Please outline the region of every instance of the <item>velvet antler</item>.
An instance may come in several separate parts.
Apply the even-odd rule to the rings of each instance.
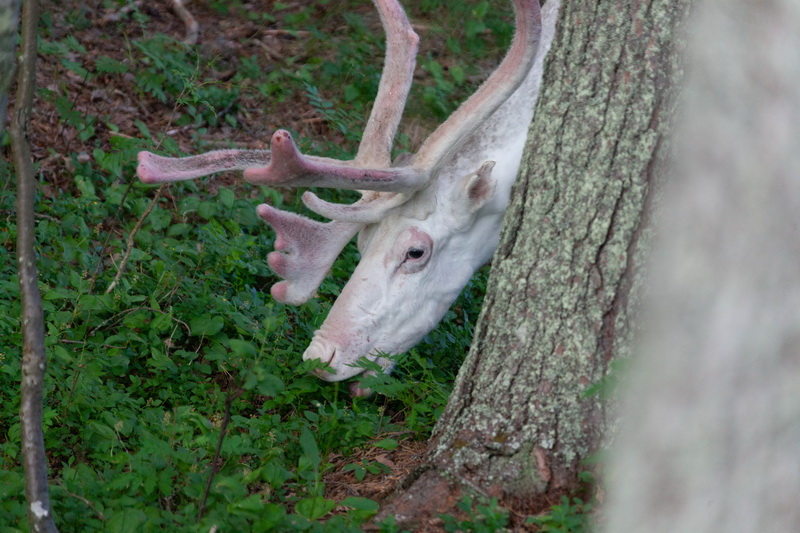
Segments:
[[[333,204],[322,200],[312,193],[306,192],[303,199],[309,209],[335,221],[325,224],[262,204],[257,212],[277,231],[276,250],[268,256],[269,265],[285,280],[272,287],[272,295],[280,301],[295,304],[302,303],[312,296],[340,251],[364,225],[377,222],[435,180],[443,166],[455,156],[463,145],[519,86],[531,68],[538,44],[541,23],[538,0],[514,0],[516,27],[514,42],[500,66],[471,98],[467,101],[423,143],[421,149],[402,166],[391,167],[391,148],[412,82],[417,50],[418,38],[397,0],[374,0],[387,37],[386,57],[378,92],[356,156],[352,161],[342,161],[301,154],[288,131],[278,130],[272,135],[271,151],[222,150],[185,158],[166,158],[147,152],[140,152],[137,173],[142,181],[149,183],[192,179],[223,170],[244,170],[244,178],[251,183],[293,187],[329,187],[362,191],[362,199],[351,205]]]

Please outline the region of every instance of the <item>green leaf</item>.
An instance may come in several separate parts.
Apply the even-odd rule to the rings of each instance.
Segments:
[[[220,189],[218,194],[220,201],[224,207],[228,208],[232,208],[235,198],[235,196],[232,190],[224,187]]]
[[[86,425],[92,428],[97,434],[108,439],[112,440],[116,440],[116,434],[112,428],[107,425],[97,422],[91,421]]]
[[[358,88],[351,84],[349,84],[344,87],[344,97],[346,101],[350,102],[356,100],[360,96],[360,92]]]
[[[281,486],[287,481],[293,477],[293,475],[290,471],[283,467],[279,460],[275,459],[265,465],[261,474],[264,481],[274,488],[277,488]]]
[[[150,329],[157,332],[162,332],[166,331],[170,328],[172,324],[172,320],[169,314],[163,313],[158,313],[155,317],[150,323]]]
[[[145,123],[140,120],[135,120],[134,123],[139,131],[143,137],[148,138],[152,137],[149,129]]]
[[[172,216],[170,211],[155,207],[148,216],[148,220],[153,230],[158,231],[168,227],[171,221]]]
[[[313,435],[307,427],[302,427],[299,441],[300,441],[301,448],[306,456],[315,468],[319,466],[321,459],[319,449]]]
[[[193,336],[211,336],[221,331],[224,325],[224,320],[219,316],[214,316],[210,317],[206,316],[203,316],[192,319],[190,322],[190,326]]]
[[[264,509],[264,503],[260,494],[252,494],[246,498],[233,503],[228,507],[232,512],[240,511],[244,511],[248,513],[259,512]]]
[[[257,354],[257,347],[251,342],[233,338],[235,339],[228,339],[227,343],[232,353],[237,356],[244,357],[255,357]]]
[[[84,295],[79,300],[79,307],[85,310],[89,310],[98,311],[113,309],[113,299],[108,295]]]
[[[100,56],[95,62],[95,68],[98,72],[115,74],[122,73],[129,71],[128,66],[121,62],[107,56]]]
[[[384,439],[374,443],[374,446],[387,450],[392,450],[397,448],[398,444],[397,440],[393,439]]]
[[[190,224],[182,223],[178,223],[176,224],[172,224],[169,228],[167,234],[170,237],[181,236],[185,236],[191,231],[192,227]]]
[[[376,502],[368,498],[351,496],[346,498],[340,502],[340,505],[352,508],[361,511],[367,511],[371,513],[376,513],[379,508],[379,504]]]
[[[158,370],[167,370],[173,373],[178,373],[179,370],[176,364],[172,361],[170,357],[155,346],[150,347],[151,356],[147,361],[150,366]]]
[[[52,289],[44,293],[43,298],[45,300],[53,300],[70,299],[74,299],[76,295],[75,291],[57,288]]]
[[[106,525],[108,531],[112,531],[116,533],[136,533],[140,531],[141,526],[145,524],[147,520],[147,516],[142,510],[136,509],[127,509],[122,511],[116,512],[112,515]]]
[[[278,377],[272,374],[265,373],[259,376],[260,379],[257,388],[259,394],[266,396],[274,397],[282,391],[284,390],[285,386],[284,382]]]
[[[274,397],[279,393],[284,390],[285,386],[284,382],[279,377],[267,372],[261,367],[256,366],[254,369],[243,372],[244,380],[242,387],[246,390],[251,390],[256,389],[259,394],[267,396]]]
[[[54,356],[63,361],[68,363],[72,361],[72,357],[70,353],[67,349],[60,345],[51,346],[51,350]]]
[[[349,464],[344,467],[341,471],[346,472],[353,471],[355,476],[358,481],[362,481],[365,477],[367,472],[365,468],[358,464],[352,463],[354,464]]]
[[[200,217],[207,220],[214,216],[217,212],[217,206],[214,202],[208,201],[202,201],[197,208],[197,212]]]
[[[453,79],[457,84],[461,84],[465,82],[466,76],[463,68],[459,65],[456,64],[450,67],[450,73]]]
[[[94,185],[90,179],[80,175],[75,175],[74,180],[77,187],[83,200],[89,201],[98,199],[96,194],[96,190]]]
[[[326,499],[321,497],[314,497],[301,500],[295,505],[295,512],[300,515],[310,520],[316,520],[323,517],[334,508],[336,504],[335,501]]]

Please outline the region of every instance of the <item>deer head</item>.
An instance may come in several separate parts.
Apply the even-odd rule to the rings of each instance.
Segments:
[[[139,154],[138,178],[147,183],[192,179],[223,170],[244,170],[244,179],[251,183],[287,187],[329,187],[361,191],[362,199],[350,205],[328,203],[307,190],[302,200],[309,209],[331,220],[326,224],[263,204],[257,207],[258,214],[276,230],[275,250],[267,256],[269,266],[284,279],[271,288],[272,297],[289,304],[300,304],[312,297],[343,247],[357,234],[361,260],[302,357],[328,362],[330,371],[318,371],[318,377],[330,381],[343,380],[363,372],[355,364],[361,356],[375,360],[388,371],[391,363],[380,355],[403,353],[434,328],[476,269],[489,259],[497,244],[501,221],[520,162],[527,127],[531,119],[540,75],[532,70],[540,38],[541,24],[538,0],[514,0],[516,26],[514,40],[504,60],[480,88],[429,136],[416,153],[392,164],[390,152],[413,77],[418,39],[397,0],[375,0],[387,37],[387,51],[379,89],[357,153],[353,161],[341,161],[301,154],[287,130],[274,132],[270,151],[222,150],[184,158],[164,158],[145,151]]]

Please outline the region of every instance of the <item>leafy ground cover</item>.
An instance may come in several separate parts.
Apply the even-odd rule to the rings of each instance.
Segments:
[[[134,179],[136,152],[144,149],[175,155],[228,146],[262,148],[276,127],[289,128],[306,152],[338,157],[354,152],[379,79],[383,45],[378,19],[368,2],[199,2],[190,6],[202,29],[199,45],[182,45],[183,25],[165,2],[107,2],[43,3],[32,141],[39,182],[37,240],[49,359],[45,427],[55,516],[62,531],[271,531],[276,530],[355,531],[378,510],[378,502],[417,462],[469,344],[487,273],[481,270],[439,327],[400,361],[394,375],[375,378],[370,385],[378,394],[369,399],[350,399],[345,386],[317,381],[299,357],[358,261],[355,248],[347,248],[314,300],[296,309],[271,300],[267,289],[276,280],[264,261],[275,237],[253,210],[262,201],[300,211],[297,193],[243,185],[235,175],[167,186],[154,204],[155,190]],[[409,9],[422,42],[417,80],[397,148],[410,151],[473,89],[499,59],[511,35],[508,12],[490,12],[488,4],[424,0]],[[20,367],[19,303],[14,256],[14,184],[7,139],[3,139],[0,167],[0,435],[0,532],[26,530],[18,419]],[[450,517],[442,522],[447,530],[490,531],[505,525],[509,516],[488,503],[465,503],[466,521]],[[383,531],[397,530],[389,523],[376,526]]]

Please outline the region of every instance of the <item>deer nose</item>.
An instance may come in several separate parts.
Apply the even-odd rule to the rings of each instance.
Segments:
[[[336,347],[324,342],[314,341],[303,353],[303,360],[308,360],[315,359],[327,364],[331,365],[336,355]],[[315,369],[313,372],[317,377],[326,381],[336,381],[336,373],[330,368]]]

